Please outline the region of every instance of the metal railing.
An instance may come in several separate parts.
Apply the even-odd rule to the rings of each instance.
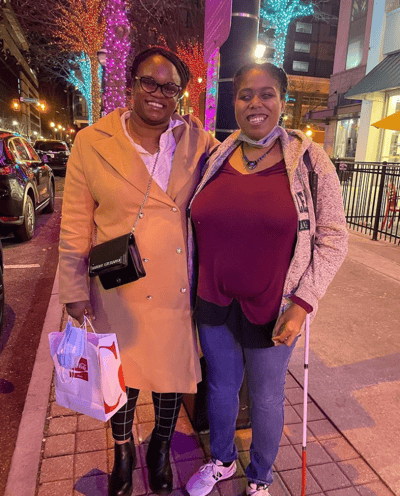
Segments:
[[[382,239],[395,243],[400,241],[400,164],[384,162],[356,162],[347,160],[335,159],[334,161],[341,186],[347,223],[352,229],[371,235],[373,240]]]

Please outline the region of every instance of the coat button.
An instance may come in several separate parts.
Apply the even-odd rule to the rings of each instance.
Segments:
[[[179,255],[180,254],[182,253],[182,248],[178,247],[176,251]]]
[[[143,258],[143,262],[147,263],[148,261],[149,263],[149,259],[147,258]]]
[[[177,212],[179,210],[175,207],[171,207],[173,208],[171,209],[173,212]]]
[[[184,293],[188,290],[185,288],[181,288],[180,291],[182,293]]]
[[[149,300],[153,298],[151,295],[146,296],[147,299]]]
[[[144,213],[142,211],[139,215],[139,218],[143,218],[144,217]]]

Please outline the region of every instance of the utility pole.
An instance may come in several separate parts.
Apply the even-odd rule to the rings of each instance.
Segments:
[[[237,129],[237,125],[234,113],[233,100],[233,77],[235,73],[241,66],[254,60],[254,52],[257,44],[259,27],[259,22],[260,0],[233,0],[232,5],[232,14],[231,27],[228,38],[220,49],[220,60],[217,95],[216,128],[216,138],[222,141],[231,134],[233,130]]]

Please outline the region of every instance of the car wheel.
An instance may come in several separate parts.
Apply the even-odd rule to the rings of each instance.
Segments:
[[[24,220],[22,225],[18,227],[14,234],[17,240],[22,241],[29,241],[33,237],[35,226],[35,211],[33,202],[30,196],[27,196],[24,208],[23,217],[24,215]]]
[[[55,195],[54,186],[52,181],[50,181],[50,200],[48,204],[44,209],[43,212],[46,213],[52,213],[54,212],[55,204]]]
[[[4,314],[4,305],[5,301],[4,294],[4,284],[3,271],[0,266],[0,332],[3,326]]]

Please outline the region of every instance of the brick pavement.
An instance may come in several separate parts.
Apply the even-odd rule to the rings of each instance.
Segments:
[[[52,384],[42,444],[41,459],[37,480],[36,496],[107,496],[108,476],[112,470],[113,460],[113,443],[109,422],[102,422],[61,407],[55,403],[54,385]],[[393,492],[386,487],[377,475],[311,399],[309,398],[307,495],[322,496],[393,496]],[[270,490],[272,496],[300,496],[301,488],[302,389],[289,372],[286,384],[286,403],[285,426],[275,467],[275,480]],[[209,456],[208,436],[204,434],[196,435],[183,407],[171,447],[174,476],[174,490],[171,496],[185,496],[184,486],[190,476]],[[133,431],[136,446],[138,463],[134,473],[134,496],[150,494],[148,486],[145,459],[147,445],[154,421],[154,414],[150,393],[142,392],[139,397]],[[251,439],[250,428],[236,431],[236,442],[240,454],[237,473],[231,480],[220,482],[209,496],[238,496],[244,494],[246,483],[244,470],[249,460],[249,450]]]

